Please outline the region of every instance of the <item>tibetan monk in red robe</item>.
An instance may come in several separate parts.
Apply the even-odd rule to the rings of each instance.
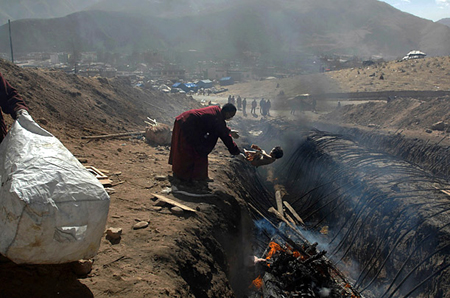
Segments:
[[[226,104],[221,108],[218,106],[211,106],[199,109],[195,109],[187,111],[176,117],[173,129],[171,148],[169,159],[175,177],[181,180],[188,181],[208,181],[208,155],[214,148],[219,137],[232,155],[236,155],[240,154],[240,150],[233,140],[225,121],[230,119],[236,114],[236,107],[231,104]]]

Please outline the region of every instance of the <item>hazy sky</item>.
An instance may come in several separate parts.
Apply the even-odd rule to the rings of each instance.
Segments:
[[[428,20],[437,21],[444,18],[450,18],[450,0],[383,0],[383,1],[400,10],[414,15]]]

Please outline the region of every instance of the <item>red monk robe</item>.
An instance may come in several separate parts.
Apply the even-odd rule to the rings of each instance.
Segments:
[[[189,181],[194,180],[208,180],[208,155],[214,148],[219,137],[222,140],[232,155],[237,155],[241,152],[230,135],[230,130],[226,125],[224,112],[219,106],[210,106],[205,108],[189,110],[176,117],[173,129],[171,148],[169,159],[169,165],[171,163],[174,176],[180,179]],[[233,105],[234,111],[230,118],[235,115],[235,108]]]

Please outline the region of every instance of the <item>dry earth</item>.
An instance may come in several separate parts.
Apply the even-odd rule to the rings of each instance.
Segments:
[[[82,140],[81,136],[143,131],[147,116],[171,126],[175,116],[187,109],[201,107],[198,102],[189,97],[163,94],[156,91],[132,88],[127,81],[80,77],[50,70],[22,69],[0,60],[0,71],[23,96],[29,105],[32,117],[44,128],[56,136],[82,163],[102,170],[112,181],[109,191],[111,199],[107,227],[121,228],[123,233],[119,242],[111,242],[103,236],[98,254],[93,260],[92,271],[85,275],[74,274],[74,264],[52,265],[16,265],[3,257],[0,263],[0,297],[241,297],[252,278],[250,267],[235,268],[236,260],[251,254],[242,220],[246,209],[238,183],[233,180],[233,174],[229,165],[231,158],[222,144],[217,146],[210,158],[210,172],[214,182],[210,183],[211,197],[190,197],[163,193],[171,184],[171,169],[167,163],[169,146],[152,146],[140,138],[131,137]],[[251,82],[233,85],[216,100],[222,102],[230,94],[251,98],[269,98],[275,101],[281,90],[288,96],[304,93],[323,93],[351,91],[406,90],[450,90],[449,56],[406,62],[393,62],[362,69],[352,69],[307,76]],[[367,105],[346,105],[322,121],[333,122],[338,120],[344,124],[364,127],[375,122],[383,131],[412,131],[414,136],[448,143],[448,132],[424,132],[432,122],[450,120],[449,97],[424,101],[413,98],[391,103],[378,102]],[[272,118],[244,117],[239,113],[229,125],[243,131],[250,120],[260,125],[278,116],[287,122],[295,119],[284,111],[274,111]],[[167,206],[155,206],[154,194],[162,194],[192,208],[197,212],[176,213]],[[336,107],[325,102],[320,104],[318,113],[304,113],[294,118],[318,120]],[[147,221],[149,226],[134,230],[135,223]],[[385,80],[378,79],[382,73]]]

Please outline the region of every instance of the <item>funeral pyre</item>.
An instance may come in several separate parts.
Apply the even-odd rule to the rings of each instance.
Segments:
[[[288,238],[284,235],[279,234],[273,238],[265,252],[263,258],[255,258],[257,276],[250,286],[252,293],[249,297],[254,298],[261,297],[265,298],[288,297],[328,297],[332,298],[336,297],[361,297],[346,280],[343,274],[337,269],[333,265],[325,256],[326,250],[317,250],[318,243],[310,244],[306,242],[299,244]]]

